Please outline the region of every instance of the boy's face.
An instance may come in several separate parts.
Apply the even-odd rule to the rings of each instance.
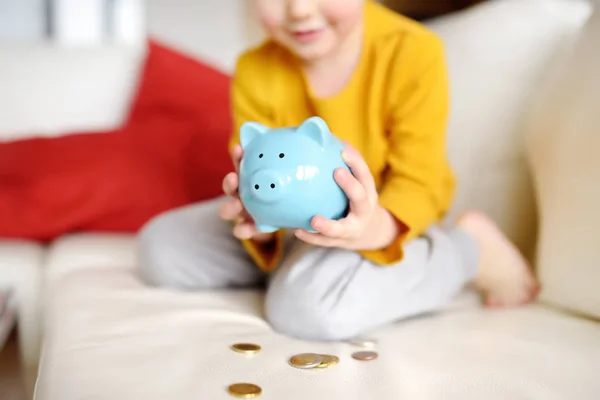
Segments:
[[[352,32],[358,27],[362,20],[364,0],[254,0],[259,19],[269,35],[275,40],[290,50],[303,60],[308,62],[317,60],[331,54],[345,39]]]

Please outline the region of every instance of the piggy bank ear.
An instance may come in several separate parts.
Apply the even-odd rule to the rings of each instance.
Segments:
[[[250,142],[259,135],[265,133],[268,129],[268,128],[256,122],[246,122],[241,126],[240,131],[240,140],[242,149],[245,149]]]
[[[321,147],[325,147],[327,145],[330,135],[330,131],[325,121],[318,117],[311,117],[304,121],[298,128],[298,132],[309,137],[317,142]]]

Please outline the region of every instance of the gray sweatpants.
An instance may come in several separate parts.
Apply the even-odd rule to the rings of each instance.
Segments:
[[[397,265],[385,267],[374,265],[355,252],[338,249],[314,247],[296,239],[287,243],[282,263],[274,273],[267,275],[260,271],[231,232],[231,225],[219,219],[218,208],[223,198],[188,206],[159,215],[149,222],[139,233],[139,266],[142,279],[152,285],[187,290],[198,290],[239,286],[253,286],[266,283],[265,316],[276,331],[295,337],[310,340],[341,340],[361,335],[378,327],[395,321],[444,308],[476,274],[478,250],[474,241],[465,233],[456,228],[448,230],[432,227],[421,237],[406,244],[404,259]]]

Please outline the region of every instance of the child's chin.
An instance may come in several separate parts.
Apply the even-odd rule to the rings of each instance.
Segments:
[[[301,59],[306,62],[314,62],[327,57],[333,51],[332,47],[327,40],[322,40],[322,41],[312,44],[309,46],[294,46],[293,50],[297,56]]]

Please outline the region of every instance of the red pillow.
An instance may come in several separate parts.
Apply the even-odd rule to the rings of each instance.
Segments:
[[[230,105],[230,76],[151,39],[150,44],[150,55],[148,59],[137,98],[134,102],[130,118],[131,121],[145,120],[149,115],[163,114],[170,121],[180,121],[187,127],[194,129],[194,133],[186,136],[173,131],[147,137],[142,129],[136,129],[136,136],[144,135],[144,141],[154,141],[146,144],[148,149],[153,149],[161,154],[172,145],[171,140],[187,141],[181,153],[171,151],[173,157],[182,157],[186,161],[183,171],[192,201],[208,200],[222,194],[222,179],[233,167],[228,152],[228,142],[233,124]]]
[[[229,76],[153,41],[149,42],[149,52],[140,81],[140,86],[124,127],[113,131],[98,133],[76,133],[55,138],[38,138],[0,144],[0,236],[6,237],[49,240],[66,233],[81,231],[105,231],[134,232],[156,214],[183,205],[213,198],[221,194],[221,179],[233,168],[226,149],[231,127],[229,96]]]

